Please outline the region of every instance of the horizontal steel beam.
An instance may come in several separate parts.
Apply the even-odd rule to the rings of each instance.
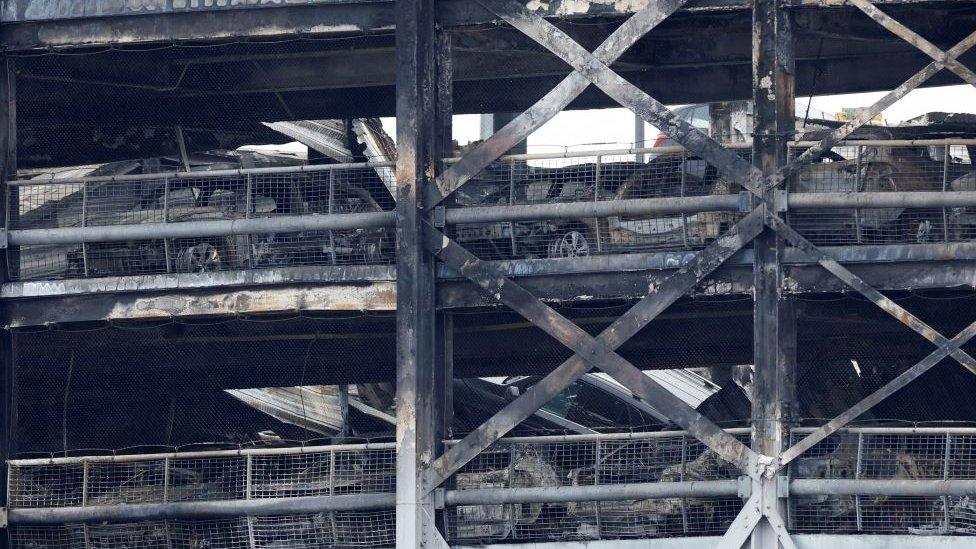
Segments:
[[[300,514],[339,511],[391,509],[394,505],[394,493],[378,493],[265,499],[153,503],[44,508],[14,508],[8,510],[8,522],[13,525],[30,525],[177,519],[210,519],[243,516]],[[444,506],[461,506],[599,501],[619,501],[672,498],[711,498],[744,496],[739,478],[723,480],[667,482],[609,485],[471,489],[467,490],[447,490],[444,494]],[[933,497],[960,497],[976,494],[976,480],[968,479],[933,480],[915,479],[792,479],[789,483],[789,496],[846,495]]]
[[[789,484],[789,495],[795,496],[831,495],[896,496],[927,497],[959,497],[976,495],[976,480],[966,479],[932,480],[914,479],[792,479]]]
[[[594,217],[623,216],[633,216],[655,214],[693,213],[715,211],[739,211],[743,203],[739,195],[710,195],[693,197],[670,197],[559,203],[501,206],[451,208],[446,210],[446,222],[450,224],[495,222],[502,221],[522,221],[546,219],[576,219]]]
[[[336,171],[383,168],[392,168],[396,164],[392,162],[358,162],[352,163],[288,166],[279,166],[201,171],[180,171],[104,176],[94,176],[74,178],[58,178],[54,173],[29,179],[21,179],[10,181],[6,185],[20,187],[46,185],[80,185],[90,183],[113,183],[155,181],[167,179],[194,179],[204,177],[210,178],[227,177],[238,177],[260,175],[292,175]]]
[[[119,225],[9,230],[8,245],[47,245],[140,240],[296,232],[319,230],[350,230],[364,228],[392,227],[395,211],[344,214],[284,216],[255,218]],[[450,208],[444,213],[447,224],[465,224],[556,219],[577,219],[594,217],[687,214],[718,211],[741,211],[744,196],[736,194],[687,197],[667,197],[598,201],[477,207]],[[862,208],[931,208],[976,207],[976,191],[927,192],[879,192],[789,193],[786,198],[788,210]]]
[[[477,207],[450,208],[445,211],[445,219],[447,224],[459,224],[556,219],[577,219],[595,217],[656,215],[728,211],[741,211],[748,202],[740,195],[712,195],[689,197],[666,197],[616,200]],[[864,192],[788,193],[787,208],[792,210],[851,208],[925,208],[976,207],[976,191],[949,191],[945,192]]]
[[[735,479],[725,480],[668,482],[582,486],[530,487],[520,488],[452,490],[446,491],[444,501],[446,506],[465,505],[492,505],[522,503],[551,503],[593,501],[618,501],[665,498],[692,497],[698,498],[709,497],[734,497],[740,494],[740,481]]]
[[[127,522],[147,520],[185,519],[213,519],[239,516],[303,514],[347,510],[372,510],[392,508],[394,503],[394,493],[377,493],[266,499],[127,504],[40,508],[13,508],[8,510],[8,523],[12,525],[32,525],[102,522]]]
[[[814,209],[857,208],[933,208],[976,207],[976,191],[923,191],[919,192],[860,192],[788,193],[787,203],[789,210]]]
[[[391,227],[394,222],[395,211],[340,214],[285,216],[257,218],[121,225],[11,230],[8,234],[8,245],[44,245],[179,238],[298,232],[320,230],[350,230],[364,228]]]

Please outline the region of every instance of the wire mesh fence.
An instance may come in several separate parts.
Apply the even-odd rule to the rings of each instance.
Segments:
[[[12,461],[9,467],[10,508],[67,507],[152,503],[363,494],[392,494],[395,488],[395,449],[391,443],[143,455],[87,456]],[[682,432],[641,433],[507,438],[495,443],[450,479],[448,490],[572,487],[737,479],[742,474],[734,465],[724,462],[694,438]],[[447,506],[444,510],[444,537],[452,544],[511,543],[570,540],[625,539],[722,534],[742,507],[740,497],[678,497],[615,501],[581,501]],[[146,547],[161,543],[168,547],[387,547],[393,544],[395,529],[392,509],[348,510],[280,515],[254,515],[216,519],[178,519],[150,521],[53,525],[13,525],[11,535],[14,547]],[[976,478],[976,428],[848,428],[833,434],[789,465],[791,479],[959,480]],[[850,496],[828,494],[789,496],[789,528],[796,533],[976,534],[976,514],[970,497]],[[791,432],[791,444],[798,441],[812,429],[798,427]],[[747,443],[749,429],[730,429],[731,434]]]
[[[736,193],[740,190],[720,177],[714,167],[676,147],[628,151],[585,152],[557,155],[527,155],[507,157],[489,167],[459,190],[454,200],[458,207],[567,203],[701,196]],[[736,212],[701,212],[694,214],[667,214],[651,216],[617,216],[594,218],[462,224],[450,228],[452,237],[482,259],[562,258],[606,254],[699,249],[722,234],[742,216]],[[735,150],[746,160],[751,156],[750,149],[739,146]]]
[[[976,478],[972,454],[976,433],[970,429],[922,429],[894,430],[864,428],[847,430],[831,435],[795,460],[790,469],[791,478],[906,480],[944,480]],[[903,534],[976,534],[976,514],[972,497],[926,497],[859,495],[824,495],[814,496],[792,496],[789,501],[790,530],[803,533],[856,532]],[[793,443],[799,441],[808,431],[796,429],[792,434]]]
[[[545,155],[515,155],[496,162],[460,189],[454,205],[462,207],[626,200],[736,194],[743,189],[723,178],[714,167],[677,146],[627,151],[603,151]],[[579,257],[588,255],[700,249],[724,233],[743,215],[732,210],[694,213],[468,224],[451,226],[452,235],[482,259]],[[860,146],[856,140],[830,150],[787,182],[787,190],[792,193],[931,192],[976,190],[972,160],[973,141],[866,141]],[[968,208],[863,208],[842,210],[822,209],[788,213],[788,222],[817,245],[901,244],[970,241],[973,222]],[[729,146],[747,161],[752,156],[748,144],[738,143]],[[806,150],[811,143],[798,143],[790,148],[794,158]]]
[[[484,451],[454,477],[453,486],[458,490],[485,488],[562,487],[734,479],[740,474],[735,466],[724,461],[694,438],[682,433],[659,432],[585,437],[503,439]],[[741,500],[733,498],[675,498],[617,501],[456,506],[445,509],[446,536],[450,542],[474,543],[637,538],[723,533],[741,507]],[[748,441],[748,430],[733,431],[740,440]]]
[[[395,206],[395,186],[389,162],[355,165],[318,165],[202,173],[195,172],[20,182],[8,190],[9,228],[16,230],[244,219],[315,214],[334,214],[391,211]],[[348,230],[319,230],[190,238],[148,239],[66,245],[30,245],[8,249],[12,280],[212,271],[306,265],[376,264],[393,262],[395,242],[392,227]],[[713,166],[677,147],[650,149],[511,156],[498,160],[461,188],[450,207],[498,206],[608,202],[621,200],[736,195],[743,189],[725,180]],[[698,250],[725,233],[743,214],[738,211],[703,211],[685,213],[461,223],[447,227],[449,235],[482,259],[548,259],[607,254]],[[971,141],[863,141],[836,147],[787,182],[789,193],[858,193],[971,191],[975,188]],[[937,208],[896,207],[790,211],[787,222],[817,245],[918,244],[972,240],[976,226],[970,207]],[[733,149],[748,161],[752,151],[740,142]],[[801,143],[791,148],[795,157],[810,145]]]
[[[976,190],[976,183],[972,155],[975,146],[968,141],[924,144],[894,142],[889,144],[880,141],[862,145],[853,142],[833,149],[825,155],[822,162],[812,164],[787,183],[789,192],[836,193],[879,192],[938,192]],[[792,226],[818,245],[900,244],[921,244],[935,242],[958,242],[972,239],[973,233],[970,208],[863,208],[840,210],[824,210],[789,213],[788,219]],[[796,156],[804,151],[801,147],[791,150]]]
[[[113,505],[191,501],[236,500],[312,496],[387,493],[395,490],[395,453],[393,443],[360,444],[190,453],[54,458],[47,460],[15,460],[9,464],[8,494],[10,507],[31,508]]]
[[[394,207],[395,186],[389,164],[373,163],[225,171],[212,174],[189,172],[162,175],[98,178],[67,181],[23,181],[8,187],[9,229],[49,229],[247,219],[302,215],[362,213],[388,211]],[[394,242],[391,228],[354,229],[264,234],[236,234],[228,236],[82,243],[56,246],[48,245],[23,246],[9,251],[11,279],[64,278],[211,271],[303,265],[374,264],[392,262]]]

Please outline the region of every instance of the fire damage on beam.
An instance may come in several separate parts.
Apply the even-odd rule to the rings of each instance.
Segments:
[[[260,122],[318,118],[325,103],[333,117],[393,116],[394,112],[393,38],[389,31],[365,29],[366,36],[344,35],[247,42],[207,43],[95,47],[61,55],[55,51],[12,52],[18,83],[20,167],[66,165],[172,154],[178,150],[173,127],[182,127],[190,152],[276,139]],[[638,41],[612,68],[667,105],[748,99],[751,94],[750,12],[742,9],[675,14]],[[797,95],[890,90],[927,58],[868,19],[844,9],[798,10],[794,14]],[[514,112],[527,107],[566,75],[566,65],[524,36],[504,27],[468,23],[453,35],[453,113]],[[938,45],[952,45],[965,36],[976,20],[974,8],[951,3],[943,6],[891,6],[893,16],[925,10],[923,34]],[[566,23],[561,27],[583,45],[594,45],[620,22],[592,15],[585,25]],[[569,108],[598,108],[613,104],[604,93],[590,87]],[[283,13],[277,8],[236,11],[234,16]],[[949,73],[934,76],[927,85],[956,83]],[[385,4],[368,2],[355,8],[369,11]],[[352,9],[342,3],[334,9]],[[186,39],[173,36],[162,41]]]
[[[228,531],[249,549],[287,544],[357,545],[438,548],[457,542],[584,540],[704,533],[723,535],[718,547],[795,548],[794,533],[809,531],[891,532],[872,513],[915,535],[973,534],[965,454],[956,455],[976,413],[969,396],[976,387],[971,298],[975,199],[973,122],[960,115],[931,115],[891,129],[872,123],[878,114],[919,86],[975,81],[976,9],[959,2],[882,5],[860,0],[829,6],[810,2],[692,3],[674,0],[560,15],[513,0],[479,0],[479,9],[427,0],[399,2],[243,10],[219,22],[193,12],[120,15],[112,48],[97,21],[75,52],[60,49],[96,11],[47,22],[26,3],[14,3],[1,97],[6,205],[2,274],[5,316],[2,457],[45,458],[10,462],[11,540],[16,547],[35,547],[40,536],[137,547],[186,538],[204,547]],[[601,153],[561,166],[538,166],[539,156],[502,156],[563,109],[619,104],[662,131],[675,146]],[[894,89],[844,122],[798,120],[795,95]],[[752,96],[749,125],[706,131],[672,103],[742,99]],[[458,149],[451,140],[454,113],[521,111],[487,139]],[[213,40],[285,36],[298,17],[324,8],[361,19],[341,29],[305,27],[294,40]],[[930,449],[904,448],[892,437],[870,462],[872,435],[891,436],[891,424],[920,426]],[[376,116],[397,115],[395,151]],[[649,475],[634,474],[651,455],[662,465]],[[592,452],[593,459],[562,453],[568,443]],[[931,498],[900,507],[891,495]],[[279,146],[293,139],[308,152],[288,153]]]

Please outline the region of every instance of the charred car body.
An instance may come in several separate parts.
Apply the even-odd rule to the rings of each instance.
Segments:
[[[907,141],[976,137],[976,116],[934,113],[895,127],[864,126],[852,135],[845,146],[826,151],[788,183],[790,193],[972,190],[976,185],[972,160],[976,146],[913,145]],[[658,154],[642,164],[631,160],[619,162],[602,161],[553,168],[522,162],[493,166],[461,189],[456,200],[460,206],[478,206],[711,195],[738,193],[742,188],[723,179],[715,168],[699,158],[678,153]],[[679,250],[700,247],[719,236],[740,217],[735,212],[706,212],[692,215],[518,222],[454,226],[456,239],[477,249],[483,259],[576,257],[602,253]],[[976,215],[966,210],[952,210],[945,215],[941,209],[888,208],[788,214],[794,227],[818,244],[883,243],[887,242],[920,243],[976,235]],[[819,140],[837,124],[819,120],[815,130],[800,134],[799,141]],[[878,145],[879,140],[904,140],[894,145]],[[749,148],[738,149],[748,159]],[[857,147],[857,141],[868,143]]]
[[[84,184],[75,183],[78,170],[43,176],[41,183],[18,185],[19,214],[16,219],[16,228],[71,227],[237,219],[286,215],[348,213],[391,210],[395,207],[392,178],[388,167],[369,167],[316,171],[289,171],[257,175],[226,175],[227,171],[273,167],[297,167],[307,164],[307,159],[285,152],[238,149],[187,155],[182,158],[161,158],[105,164],[83,172],[83,178],[94,178]],[[19,259],[11,262],[13,278],[61,278],[173,272],[202,272],[240,268],[254,268],[306,264],[387,263],[393,261],[393,231],[381,228],[334,231],[308,231],[296,233],[241,235],[184,239],[91,243],[86,245],[25,247],[19,250]],[[347,162],[364,157],[381,158],[390,151],[376,151],[374,135],[384,135],[378,120],[363,120],[356,125],[371,136],[361,156],[342,148],[332,121],[307,121],[307,133],[317,131],[315,144],[329,152],[319,163]],[[137,180],[116,177],[137,174],[151,177]],[[165,174],[180,171],[179,178]],[[70,180],[60,186],[58,179]]]

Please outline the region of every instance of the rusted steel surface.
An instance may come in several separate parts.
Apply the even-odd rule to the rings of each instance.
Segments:
[[[747,217],[732,231],[658,288],[651,288],[649,295],[616,321],[595,339],[570,321],[537,299],[516,283],[496,272],[431,226],[426,231],[426,244],[438,257],[476,283],[484,292],[514,309],[530,321],[575,351],[576,355],[568,360],[519,398],[439,458],[431,467],[429,485],[435,486],[561,391],[573,381],[594,366],[605,371],[646,401],[651,402],[674,422],[691,431],[707,445],[729,461],[748,469],[753,461],[753,454],[740,443],[720,431],[715,425],[655,383],[614,351],[682,295],[753,238],[761,228],[759,213]]]
[[[574,71],[531,107],[455,163],[437,177],[435,185],[431,185],[426,194],[425,206],[429,208],[435,206],[516,144],[525,140],[531,133],[564,109],[589,86],[588,80],[578,72]],[[643,36],[682,6],[688,0],[664,0],[659,3],[651,3],[626,21],[611,34],[593,53],[601,62],[609,64],[618,59]]]

